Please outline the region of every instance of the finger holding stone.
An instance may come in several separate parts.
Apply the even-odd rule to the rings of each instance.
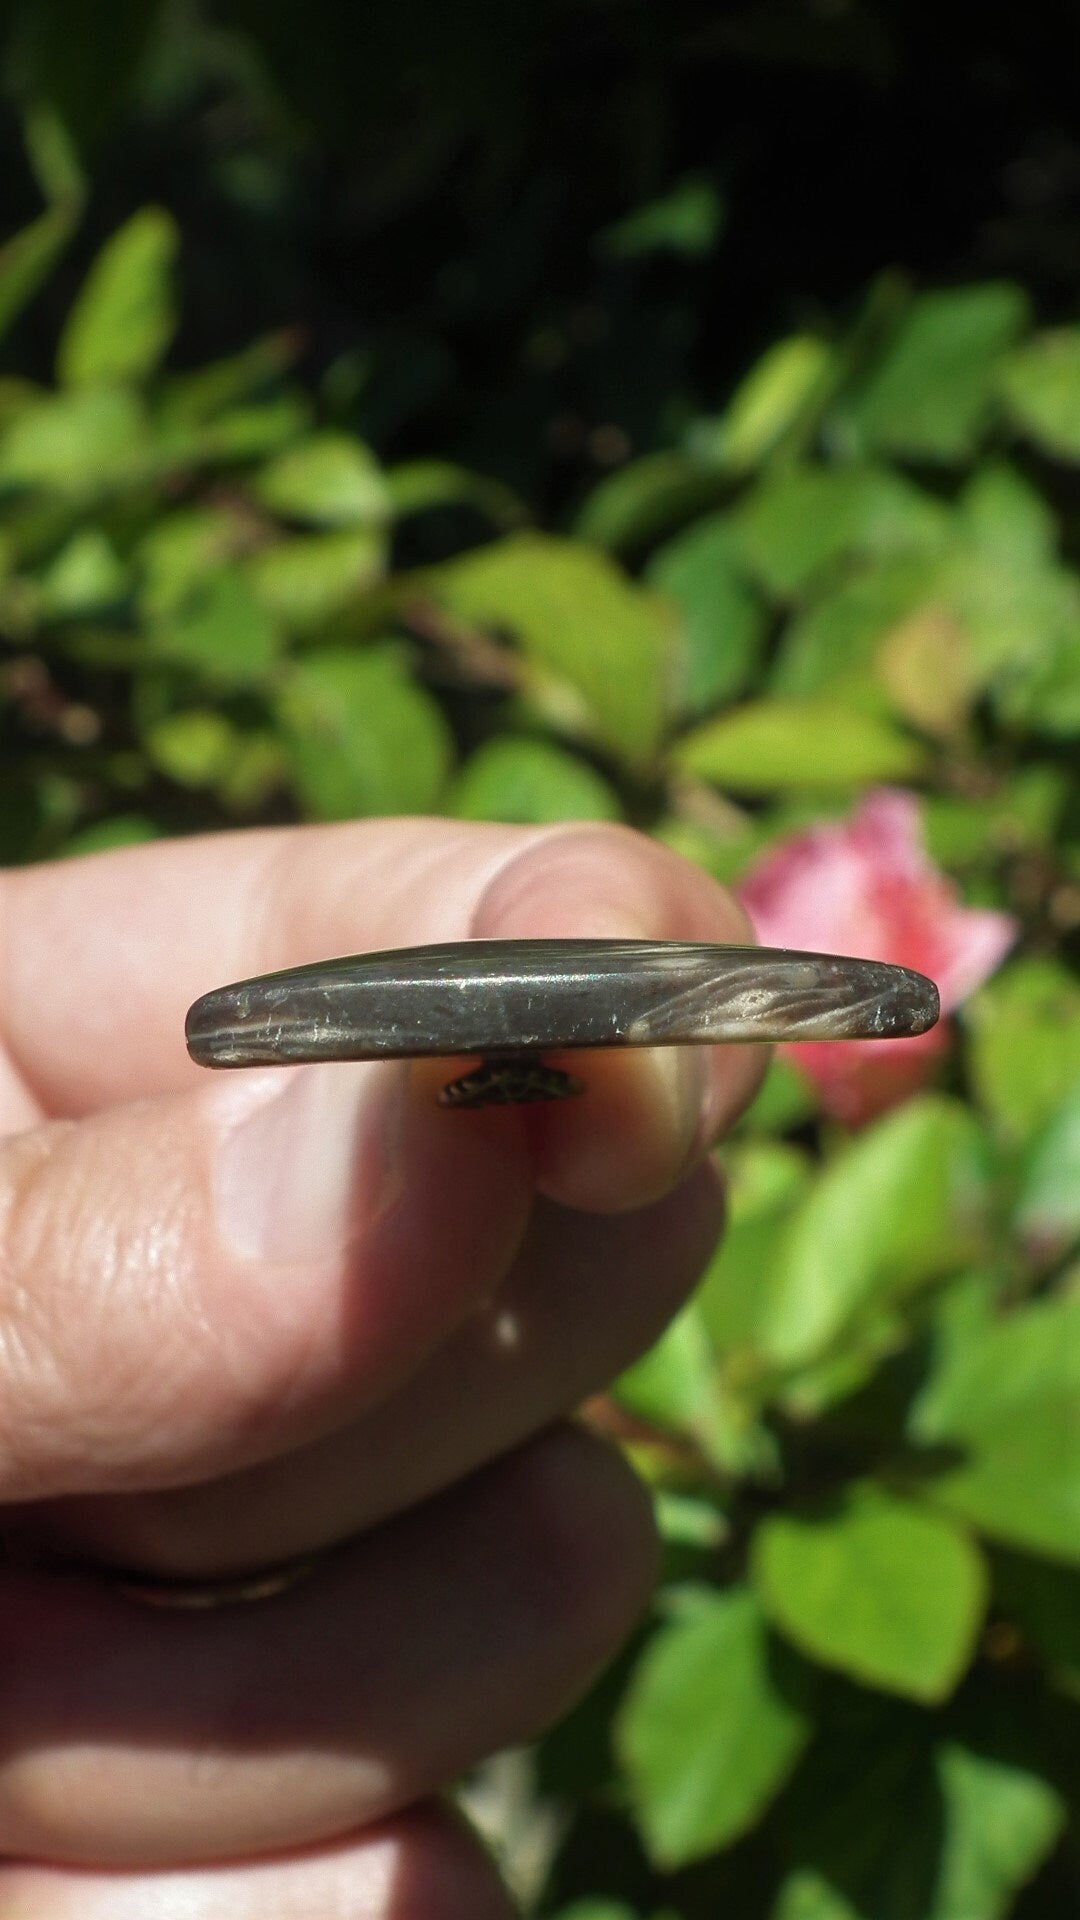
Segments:
[[[524,1234],[533,1198],[531,1164],[516,1115],[481,1116],[464,1131],[424,1096],[401,1065],[302,1068],[286,1073],[205,1077],[197,1091],[117,1106],[72,1123],[52,1122],[0,1144],[0,1500],[21,1501],[67,1493],[182,1484],[274,1455],[326,1431],[387,1396],[504,1279]]]
[[[421,1501],[575,1409],[643,1353],[680,1308],[717,1242],[722,1213],[722,1189],[708,1162],[673,1194],[636,1214],[588,1215],[541,1202],[508,1278],[491,1302],[469,1316],[415,1375],[380,1407],[303,1448],[207,1484],[115,1497],[93,1496],[30,1506],[20,1523],[36,1542],[168,1576],[211,1579],[235,1575],[339,1541]]]
[[[405,1809],[493,1750],[533,1737],[579,1696],[643,1611],[655,1577],[656,1549],[648,1500],[619,1456],[581,1431],[560,1428],[321,1564],[313,1578],[268,1601],[188,1612],[143,1607],[92,1581],[7,1572],[0,1579],[0,1851],[62,1863],[135,1866],[245,1856],[324,1842]]]
[[[263,1859],[156,1871],[59,1868],[19,1862],[0,1863],[0,1908],[5,1920],[146,1920],[269,1920],[408,1920],[513,1920],[514,1910],[483,1847],[447,1809],[426,1805],[338,1843]]]

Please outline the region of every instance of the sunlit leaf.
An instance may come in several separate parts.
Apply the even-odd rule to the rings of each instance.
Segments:
[[[732,518],[732,529],[742,561],[772,593],[786,598],[797,594],[826,567],[848,555],[885,560],[907,554],[939,551],[949,534],[948,510],[905,479],[883,468],[804,466],[769,473]]]
[[[374,528],[350,528],[312,534],[300,534],[282,539],[250,556],[244,571],[257,598],[270,614],[301,634],[316,629],[381,578],[385,562],[386,544],[384,533]]]
[[[362,442],[346,434],[320,433],[291,446],[263,468],[252,483],[253,492],[262,505],[283,518],[329,527],[361,527],[382,525],[389,517],[390,500],[380,465]]]
[[[91,268],[65,326],[57,353],[58,376],[66,386],[77,387],[143,380],[157,368],[169,345],[177,324],[172,281],[179,240],[174,220],[163,208],[147,207],[138,212],[106,243]]]
[[[1080,1081],[1080,986],[1066,968],[1048,958],[1016,960],[966,1004],[962,1017],[972,1036],[971,1067],[979,1100],[1004,1132],[1020,1138],[1030,1137]]]
[[[459,818],[525,824],[581,819],[612,820],[620,817],[618,798],[608,783],[585,762],[548,741],[503,736],[479,748],[465,764],[448,796],[447,809]]]
[[[285,637],[281,625],[263,607],[238,569],[227,566],[209,574],[200,589],[152,630],[155,655],[204,674],[210,682],[225,685],[259,684],[265,681],[283,649]]]
[[[0,440],[0,487],[48,488],[69,497],[94,496],[137,479],[152,458],[148,422],[137,396],[122,389],[92,388],[83,391],[47,395],[19,411]]]
[[[991,1538],[1072,1563],[1080,1563],[1080,1297],[1062,1297],[1015,1310],[948,1358],[942,1369],[931,1377],[915,1408],[913,1437],[943,1453],[941,1467],[926,1484],[934,1499],[974,1523]]]
[[[975,469],[959,500],[962,523],[976,546],[992,557],[1029,569],[1041,567],[1054,559],[1057,545],[1056,519],[1047,501],[1017,469],[1001,461],[986,460]]]
[[[1080,1238],[1080,1078],[1031,1142],[1021,1170],[1018,1193],[1012,1223],[1029,1256],[1042,1264],[1052,1264],[1064,1257]]]
[[[799,1208],[768,1279],[770,1302],[761,1335],[767,1352],[780,1365],[804,1364],[819,1355],[867,1304],[900,1294],[959,1267],[976,1253],[985,1232],[991,1173],[984,1142],[976,1120],[961,1104],[930,1094],[910,1101],[865,1130],[828,1164]]]
[[[723,1416],[719,1403],[719,1383],[705,1324],[696,1302],[690,1302],[675,1318],[648,1351],[621,1374],[613,1392],[620,1404],[652,1425],[673,1433],[686,1432],[708,1441],[720,1430]]]
[[[53,617],[75,617],[111,607],[124,598],[129,586],[128,573],[103,530],[89,526],[72,535],[38,579],[43,608]]]
[[[1001,388],[1011,417],[1019,429],[1050,454],[1067,461],[1080,460],[1080,327],[1064,327],[1040,333],[1010,356],[1001,371]]]
[[[141,814],[121,813],[95,822],[72,833],[64,844],[62,852],[65,857],[78,857],[119,848],[149,843],[161,836],[161,830],[153,820]]]
[[[955,1688],[971,1657],[985,1607],[987,1580],[981,1557],[968,1537],[944,1517],[893,1496],[868,1482],[850,1488],[840,1500],[814,1514],[779,1514],[765,1519],[755,1533],[750,1564],[755,1587],[768,1618],[805,1653],[861,1682],[926,1702],[941,1700]]]
[[[797,334],[770,346],[737,388],[723,414],[714,421],[698,421],[690,432],[689,445],[693,452],[735,473],[748,472],[758,465],[811,409],[819,408],[827,396],[838,371],[838,359],[833,349],[815,334]]]
[[[398,519],[444,506],[468,506],[485,515],[496,527],[509,529],[529,519],[528,510],[521,498],[502,482],[484,474],[476,473],[450,461],[425,459],[401,463],[386,470],[384,478],[393,514]]]
[[[351,816],[429,811],[435,806],[448,773],[452,750],[449,731],[436,704],[411,678],[399,647],[389,645],[361,652],[334,648],[311,654],[295,664],[283,685],[278,704],[297,788],[308,812],[319,819],[343,819]]]
[[[808,1677],[797,1661],[786,1662],[771,1646],[766,1624],[753,1594],[743,1587],[727,1591],[695,1594],[693,1606],[658,1629],[638,1665],[617,1724],[617,1740],[628,1777],[635,1814],[652,1857],[663,1866],[679,1866],[731,1842],[755,1824],[792,1771],[810,1734]]]
[[[955,461],[972,453],[991,416],[997,375],[1004,354],[1015,342],[1027,319],[1027,302],[1022,290],[1012,284],[987,284],[925,293],[915,298],[901,318],[882,355],[857,392],[842,408],[842,428],[859,451],[886,451],[902,458]]]
[[[977,1920],[1001,1920],[1010,1911],[1015,1894],[1051,1851],[1064,1826],[1066,1811],[1062,1798],[1049,1781],[1031,1769],[1003,1756],[979,1752],[953,1741],[942,1744],[935,1761],[944,1814],[944,1841],[933,1910],[927,1920],[960,1920],[960,1915]]]
[[[149,731],[146,743],[147,754],[152,764],[179,784],[196,788],[213,784],[226,769],[237,744],[235,729],[224,715],[212,709],[188,709],[171,715]]]
[[[906,781],[916,776],[924,763],[924,749],[879,718],[836,701],[771,699],[750,701],[705,723],[678,741],[672,756],[677,767],[734,791],[755,794],[792,790],[829,792],[881,782]]]
[[[141,600],[145,614],[153,620],[174,612],[243,544],[244,523],[225,507],[190,505],[159,517],[139,544],[136,556],[138,571],[142,577]]]
[[[579,512],[574,529],[579,537],[618,554],[632,554],[669,534],[721,499],[728,485],[722,476],[699,460],[683,453],[667,450],[640,456],[601,480],[588,495]]]
[[[800,1150],[785,1143],[762,1140],[729,1147],[723,1156],[728,1196],[727,1227],[705,1271],[696,1296],[697,1308],[713,1347],[723,1356],[740,1355],[744,1367],[764,1344],[763,1335],[772,1311],[772,1279],[777,1270],[790,1219],[812,1185],[811,1167]]]
[[[646,580],[677,602],[680,613],[680,666],[677,711],[692,716],[744,690],[759,660],[766,634],[766,611],[738,564],[727,520],[719,516],[702,520],[655,553],[646,570]]]
[[[566,682],[582,695],[600,738],[631,761],[648,760],[657,745],[663,719],[664,681],[673,628],[665,601],[630,582],[607,556],[578,543],[522,533],[469,554],[438,571],[437,589],[457,618],[510,633],[533,666]]]

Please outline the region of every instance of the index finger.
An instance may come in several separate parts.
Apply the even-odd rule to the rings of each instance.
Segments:
[[[224,981],[350,952],[471,937],[586,936],[745,942],[752,937],[739,906],[702,872],[643,835],[607,825],[524,829],[424,819],[398,819],[234,834],[144,847],[5,874],[0,892],[0,996],[8,1053],[47,1114],[78,1114],[150,1092],[180,1090],[197,1074],[183,1047],[183,1017],[190,1000]],[[639,1205],[663,1191],[704,1141],[752,1096],[764,1062],[759,1048],[729,1047],[587,1058],[588,1102],[564,1102],[557,1113],[530,1112],[542,1185],[568,1204]],[[611,1126],[619,1131],[620,1153],[610,1157]]]

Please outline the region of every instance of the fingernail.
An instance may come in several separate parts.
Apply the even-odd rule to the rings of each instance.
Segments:
[[[222,1234],[241,1257],[275,1263],[314,1261],[339,1253],[365,1224],[389,1203],[400,1181],[406,1104],[406,1074],[398,1065],[334,1064],[298,1068],[278,1091],[238,1119],[221,1140],[215,1167],[216,1198]]]

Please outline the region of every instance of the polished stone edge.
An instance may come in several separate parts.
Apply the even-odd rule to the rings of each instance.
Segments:
[[[906,968],[857,958],[785,950],[675,942],[509,940],[454,943],[334,959],[217,988],[193,1003],[185,1023],[189,1053],[202,1065],[221,1068],[319,1061],[504,1054],[581,1048],[912,1037],[934,1026],[940,1011],[937,989],[925,976]]]

